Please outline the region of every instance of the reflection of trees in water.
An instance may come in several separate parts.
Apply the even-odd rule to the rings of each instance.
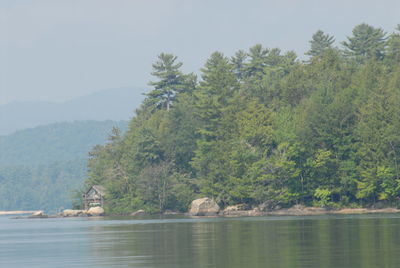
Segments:
[[[118,266],[123,264],[132,267],[219,267],[224,268],[247,267],[292,267],[316,267],[320,268],[329,267],[399,267],[400,261],[398,255],[400,234],[399,229],[400,219],[381,218],[369,219],[356,219],[352,218],[334,219],[328,217],[316,219],[298,219],[282,218],[270,220],[265,220],[261,218],[242,219],[215,219],[169,223],[154,223],[99,226],[90,228],[90,248],[93,259],[98,259],[100,265]]]
[[[184,223],[150,223],[146,224],[140,224],[101,226],[90,228],[92,240],[90,244],[93,257],[98,259],[100,265],[104,265],[104,262],[115,265],[130,264],[134,267],[190,267],[193,262],[190,245],[193,244],[190,234],[191,225]]]

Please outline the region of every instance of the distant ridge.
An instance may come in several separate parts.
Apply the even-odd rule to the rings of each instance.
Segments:
[[[6,135],[15,132],[15,131],[58,122],[81,120],[97,120],[101,121],[106,120],[127,120],[134,115],[134,111],[140,104],[144,98],[145,88],[131,87],[123,87],[119,88],[104,90],[80,97],[61,103],[40,101],[18,102],[13,102],[0,106],[0,135]]]
[[[89,151],[97,144],[104,144],[113,127],[119,128],[121,133],[125,132],[128,126],[128,121],[110,121],[112,120],[100,121],[87,120],[85,121],[63,122],[55,123],[17,131],[12,134],[0,136],[0,166],[23,165],[27,165],[32,166],[40,164],[48,164],[57,161],[67,161],[79,159],[87,159]]]

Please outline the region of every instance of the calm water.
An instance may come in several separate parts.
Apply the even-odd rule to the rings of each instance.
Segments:
[[[223,268],[246,267],[305,267],[310,268],[337,267],[380,267],[400,268],[400,215],[364,215],[358,216],[277,217],[229,218],[204,218],[200,219],[180,218],[148,219],[83,218],[59,219],[27,219],[13,220],[8,217],[0,217],[0,268],[25,267],[145,267],[219,267]]]

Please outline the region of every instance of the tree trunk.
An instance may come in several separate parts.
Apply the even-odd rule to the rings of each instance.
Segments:
[[[168,92],[167,97],[167,111],[169,111],[170,107],[170,92]]]

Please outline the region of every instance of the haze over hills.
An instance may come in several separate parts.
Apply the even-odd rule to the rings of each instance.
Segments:
[[[5,135],[13,133],[15,131],[58,122],[82,120],[127,120],[134,115],[134,111],[140,104],[144,98],[144,93],[147,89],[135,87],[123,87],[119,88],[104,90],[91,94],[75,98],[69,101],[57,103],[58,102],[32,101],[27,102],[17,101],[0,106],[0,135]]]
[[[88,153],[95,144],[105,144],[113,126],[120,128],[122,134],[127,129],[127,121],[108,121],[80,121],[56,123],[18,131],[12,134],[0,137],[0,197],[0,210],[37,210],[56,211],[62,208],[71,208],[71,193],[81,188],[86,177],[86,165]]]
[[[145,89],[130,87],[125,87],[100,91],[89,95],[75,98],[69,101],[59,103],[42,101],[20,102],[14,102],[0,106],[0,197],[0,210],[34,210],[39,209],[53,212],[63,208],[68,208],[72,207],[71,198],[72,192],[81,188],[86,177],[88,152],[97,144],[102,144],[106,143],[113,127],[118,127],[123,134],[127,127],[127,119],[132,117],[144,98]]]
[[[0,166],[19,165],[27,165],[32,166],[40,164],[48,164],[57,161],[66,161],[80,159],[86,160],[88,153],[92,147],[98,144],[104,144],[113,127],[119,128],[123,134],[127,127],[127,121],[98,121],[80,121],[56,123],[23,130],[17,131],[10,135],[0,136]]]

